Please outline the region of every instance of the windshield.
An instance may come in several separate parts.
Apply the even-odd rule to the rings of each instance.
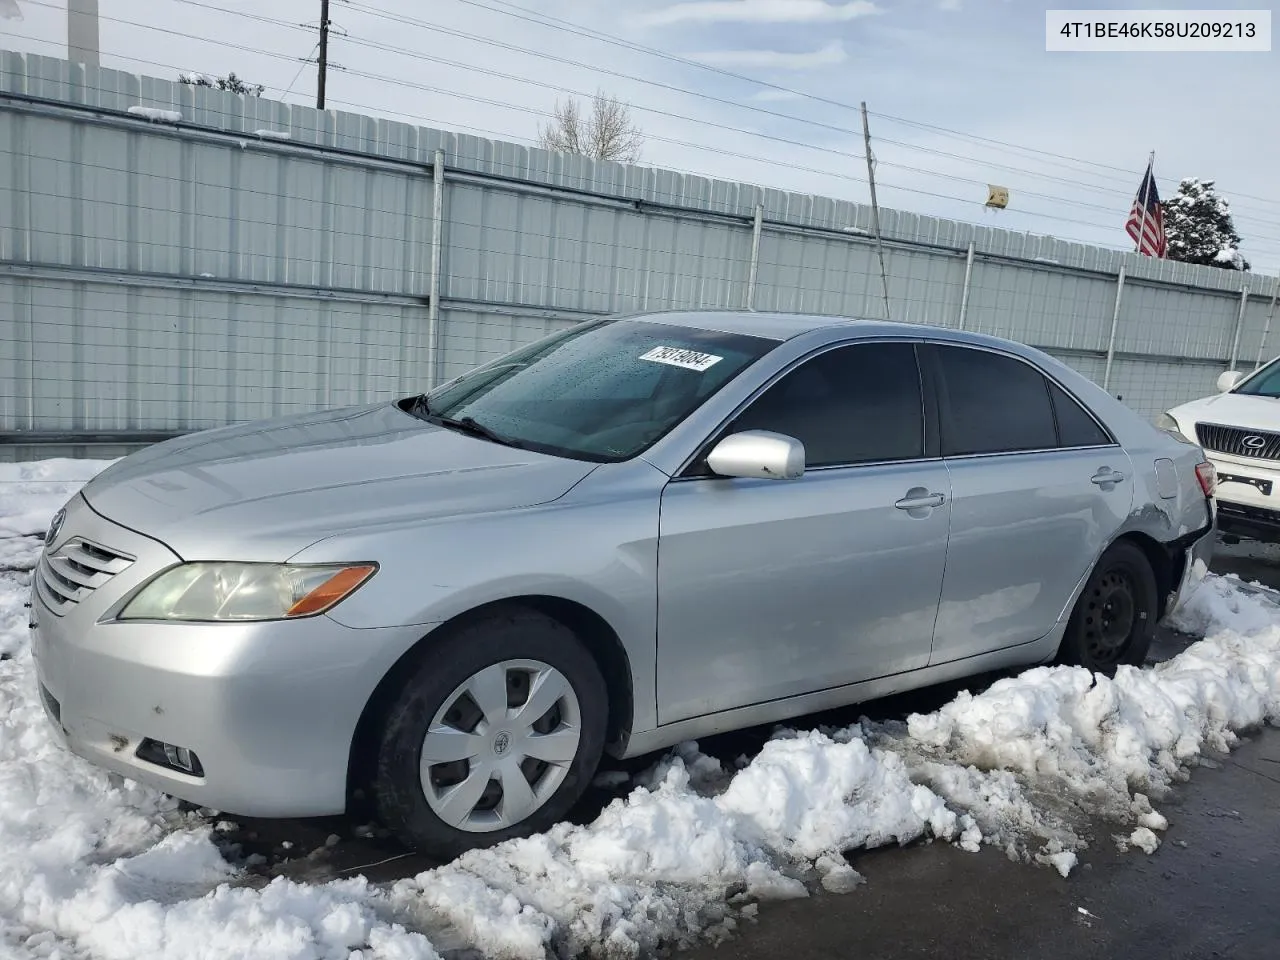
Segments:
[[[1277,358],[1235,388],[1232,392],[1245,395],[1261,396],[1273,398],[1280,398],[1280,358]]]
[[[578,459],[616,462],[634,457],[668,432],[740,372],[777,345],[775,340],[630,319],[610,319],[587,322],[543,339],[477,369],[433,391],[410,411],[425,419],[488,436],[492,440]]]

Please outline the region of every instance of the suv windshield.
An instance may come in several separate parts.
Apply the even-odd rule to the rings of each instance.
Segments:
[[[1245,395],[1262,396],[1272,398],[1280,398],[1280,362],[1274,361],[1236,387],[1232,392]]]
[[[620,461],[634,457],[668,432],[741,371],[777,345],[776,340],[632,319],[608,319],[588,322],[550,336],[496,360],[434,390],[409,408],[413,415],[508,444],[588,461]]]

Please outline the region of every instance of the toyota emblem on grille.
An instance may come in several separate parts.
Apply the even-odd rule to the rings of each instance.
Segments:
[[[1267,442],[1264,437],[1256,435],[1250,435],[1244,437],[1241,442],[1247,448],[1255,450],[1263,448]]]
[[[60,531],[65,520],[66,514],[65,509],[60,509],[54,516],[51,522],[45,537],[45,545],[52,545],[56,539]]]

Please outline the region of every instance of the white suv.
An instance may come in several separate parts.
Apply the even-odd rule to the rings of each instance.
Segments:
[[[1224,534],[1249,537],[1267,541],[1280,541],[1280,356],[1248,376],[1231,370],[1218,377],[1219,395],[1189,402],[1170,410],[1156,419],[1159,427],[1201,445],[1217,470],[1218,527]]]

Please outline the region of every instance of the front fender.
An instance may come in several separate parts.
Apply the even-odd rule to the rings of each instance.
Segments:
[[[499,513],[444,520],[402,529],[337,537],[314,544],[290,559],[298,564],[377,560],[380,568],[371,580],[327,614],[334,620],[354,629],[420,625],[424,634],[464,613],[495,602],[530,596],[553,597],[586,607],[609,624],[620,639],[631,665],[635,702],[634,729],[645,730],[654,723],[652,694],[656,667],[658,487],[600,496],[587,493],[581,498]]]

